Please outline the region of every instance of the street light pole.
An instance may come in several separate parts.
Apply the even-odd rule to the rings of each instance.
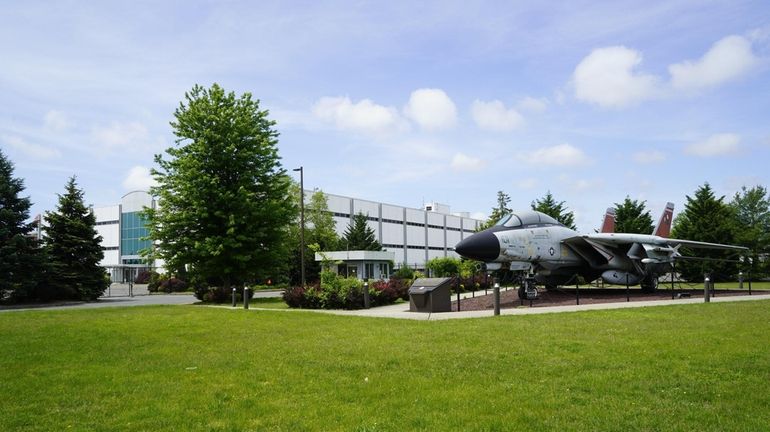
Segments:
[[[302,165],[298,168],[292,170],[295,171],[299,171],[300,175],[300,216],[301,220],[300,223],[301,231],[300,229],[301,249],[300,248],[301,255],[301,284],[303,288],[306,284],[305,273],[305,240],[304,203],[304,182],[303,175],[304,173]]]

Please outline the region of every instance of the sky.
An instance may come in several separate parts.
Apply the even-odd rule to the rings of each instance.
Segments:
[[[770,1],[631,1],[499,2],[231,1],[41,2],[0,0],[0,148],[13,163],[33,203],[31,216],[54,208],[68,178],[75,175],[89,205],[117,204],[125,193],[150,186],[154,155],[176,144],[171,125],[174,111],[192,86],[217,84],[238,94],[250,92],[277,123],[279,154],[287,171],[303,165],[305,188],[416,208],[434,201],[482,218],[489,214],[499,189],[510,195],[512,209],[526,209],[549,191],[574,212],[579,231],[597,229],[606,208],[628,197],[645,201],[655,220],[669,200],[679,209],[705,181],[728,200],[743,186],[770,185]]]

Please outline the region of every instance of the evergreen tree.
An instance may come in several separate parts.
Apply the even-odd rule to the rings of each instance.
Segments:
[[[383,249],[380,244],[376,239],[375,232],[367,225],[367,217],[361,213],[353,215],[351,223],[343,235],[341,240],[341,244],[346,246],[347,250],[360,250],[379,251]]]
[[[645,201],[632,200],[627,196],[622,203],[615,203],[615,232],[626,233],[651,234],[654,228],[652,218],[649,211],[645,210]]]
[[[495,207],[493,207],[490,215],[486,222],[479,226],[478,231],[480,231],[495,225],[502,217],[512,212],[512,210],[508,207],[510,203],[510,198],[507,194],[502,191],[497,191],[497,203]]]
[[[724,196],[717,199],[709,184],[705,183],[697,189],[693,197],[686,196],[685,210],[675,218],[672,234],[673,238],[724,244],[734,244],[734,213],[730,207],[723,202]],[[683,255],[702,257],[708,260],[681,260],[676,263],[676,270],[686,280],[693,282],[703,281],[703,273],[711,273],[714,281],[733,279],[737,273],[736,265],[723,260],[735,257],[729,253],[721,250],[707,249],[698,249],[696,254],[694,250],[682,247],[680,251]]]
[[[572,211],[568,211],[564,201],[557,202],[549,190],[544,198],[535,200],[531,204],[532,211],[533,210],[541,212],[552,217],[567,227],[575,230],[576,228],[574,224],[574,215]]]
[[[62,299],[95,300],[106,290],[108,283],[105,270],[99,264],[103,257],[101,245],[102,237],[95,232],[96,220],[92,211],[83,202],[83,191],[78,189],[74,176],[67,181],[64,195],[60,195],[56,211],[46,213],[48,225],[45,229],[45,245],[51,268],[50,277],[48,283],[52,290],[51,294],[53,298]]]
[[[20,301],[41,299],[41,290],[44,286],[45,263],[39,243],[32,235],[33,225],[27,222],[31,205],[30,198],[19,196],[24,189],[23,179],[13,177],[14,166],[0,150],[0,301],[9,298],[14,301]]]
[[[151,188],[151,193],[158,197],[159,208],[145,210],[154,247],[149,257],[163,259],[173,272],[188,268],[191,279],[219,286],[227,292],[232,284],[272,278],[285,272],[290,254],[287,238],[297,212],[297,195],[289,195],[291,180],[281,165],[277,147],[277,133],[274,129],[275,122],[268,119],[268,112],[260,109],[258,100],[253,100],[249,92],[239,97],[215,84],[208,89],[195,85],[174,113],[175,119],[171,124],[177,137],[176,146],[166,149],[167,159],[160,155],[154,156],[158,168],[152,171],[158,186]]]
[[[742,271],[751,271],[753,277],[766,277],[768,272],[767,263],[760,259],[760,256],[770,253],[770,198],[765,187],[758,186],[748,189],[744,185],[740,193],[736,193],[729,206],[734,210],[736,227],[735,234],[735,243],[750,248],[751,266],[748,262],[743,266]]]

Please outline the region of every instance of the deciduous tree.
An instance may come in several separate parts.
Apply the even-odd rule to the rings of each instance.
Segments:
[[[275,124],[248,92],[239,97],[215,84],[210,89],[195,85],[174,113],[175,120],[171,124],[177,138],[176,145],[165,150],[167,158],[161,155],[154,156],[157,167],[152,172],[158,185],[150,190],[158,199],[158,209],[146,209],[151,237],[154,243],[152,257],[164,259],[169,270],[188,268],[192,278],[219,286],[227,291],[232,284],[273,277],[286,271],[287,258],[290,252],[287,240],[290,225],[297,215],[297,197],[288,195],[291,180],[281,165],[277,147],[277,133],[274,129]]]
[[[765,187],[757,186],[747,189],[744,185],[740,192],[736,193],[729,205],[734,210],[736,228],[735,233],[735,240],[737,244],[750,248],[751,266],[746,263],[744,270],[752,270],[752,277],[762,277],[768,274],[767,262],[759,258],[770,254],[770,198]]]

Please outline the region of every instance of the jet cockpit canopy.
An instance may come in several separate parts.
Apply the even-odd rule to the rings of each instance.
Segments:
[[[516,228],[520,227],[523,228],[536,226],[563,225],[553,218],[543,213],[535,211],[523,211],[521,212],[508,214],[501,218],[496,224],[496,226],[503,226],[509,228]]]

